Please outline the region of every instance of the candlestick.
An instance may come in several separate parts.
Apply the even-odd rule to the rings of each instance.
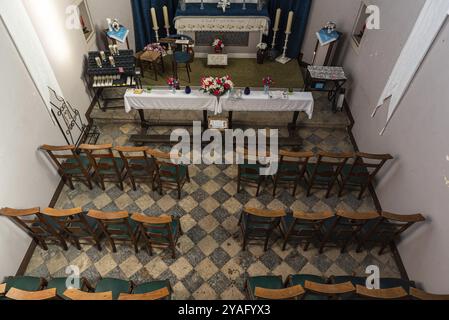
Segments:
[[[153,28],[155,33],[156,41],[156,43],[159,43],[159,31],[158,33],[159,29],[157,28]]]
[[[102,62],[100,58],[101,57],[96,57],[95,60],[96,62],[98,67],[102,68]]]
[[[100,56],[102,61],[106,61],[106,56],[104,51],[100,51]]]
[[[292,60],[286,56],[286,53],[288,48],[288,44],[290,33],[291,32],[286,32],[285,45],[284,43],[283,53],[281,56],[276,59],[276,61],[282,64],[285,64]]]
[[[113,45],[113,50],[115,54],[116,55],[120,55],[119,48],[118,50],[118,45]]]
[[[293,22],[294,12],[292,11],[290,11],[288,17],[287,25],[286,29],[286,33],[291,34],[291,31]]]
[[[242,10],[246,10],[247,9],[246,6],[246,0],[243,0],[243,3]]]
[[[282,11],[281,8],[278,8],[276,12],[275,22],[274,24],[273,31],[277,32],[278,30],[279,32],[279,26],[280,22],[281,12]]]
[[[200,9],[203,10],[204,10],[204,4],[203,0],[201,0]]]
[[[152,9],[151,7],[151,12],[153,27],[154,30],[159,29],[156,13],[156,11],[154,7]]]
[[[115,60],[113,56],[110,56],[109,59],[110,63],[112,67],[115,67]]]
[[[108,46],[110,54],[114,55],[114,51],[113,46],[112,44]]]

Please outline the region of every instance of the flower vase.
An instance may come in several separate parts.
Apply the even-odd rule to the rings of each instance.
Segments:
[[[169,88],[172,92],[174,95],[176,93],[176,89],[175,86],[169,86]]]
[[[270,86],[266,85],[264,85],[264,94],[267,95],[269,94]]]
[[[216,54],[222,54],[222,48],[217,47],[214,49]]]

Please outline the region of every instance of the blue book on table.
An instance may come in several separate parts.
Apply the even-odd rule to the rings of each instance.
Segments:
[[[327,29],[322,28],[319,32],[316,33],[317,37],[320,42],[321,46],[324,46],[338,40],[340,37],[341,35],[342,34],[336,31],[332,31],[331,33],[328,33]]]
[[[112,31],[108,31],[107,34],[111,39],[114,39],[122,43],[124,43],[129,33],[129,30],[123,26],[122,25],[118,32],[114,30]]]

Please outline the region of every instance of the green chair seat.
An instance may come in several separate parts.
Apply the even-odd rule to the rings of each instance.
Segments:
[[[408,292],[410,288],[410,287],[414,287],[414,283],[411,281],[404,280],[399,278],[381,278],[380,281],[380,288],[383,289],[387,289],[392,288],[401,287]]]
[[[282,174],[280,177],[280,181],[295,181],[298,177],[298,175],[300,172],[298,165],[292,164],[281,164],[278,172],[288,172],[289,174],[290,175],[286,175]]]
[[[332,181],[332,177],[330,177],[320,176],[319,173],[327,172],[331,172],[333,171],[333,167],[332,165],[324,164],[320,164],[317,171],[317,175],[315,177],[315,181],[319,183],[329,183]],[[307,172],[310,178],[313,174],[317,165],[318,164],[307,164],[306,169]]]
[[[160,171],[169,173],[169,175],[161,174],[160,179],[164,181],[176,181],[177,179],[177,175],[176,166],[166,165],[161,165],[160,167]],[[183,165],[178,165],[179,171],[179,178],[182,179],[186,177],[187,175],[187,166]]]
[[[146,176],[148,175],[148,171],[144,169],[143,168],[147,168],[148,164],[149,165],[151,169],[152,164],[153,166],[153,160],[149,159],[148,158],[148,163],[146,160],[142,159],[133,159],[135,160],[130,160],[129,163],[130,167],[135,166],[141,166],[142,168],[141,170],[136,170],[135,168],[131,169],[132,171],[132,175],[135,176]]]
[[[98,163],[98,165],[106,164],[110,166],[112,166],[110,169],[99,169],[98,172],[99,174],[104,175],[109,175],[116,174],[115,169],[113,168],[113,162],[115,161],[118,171],[121,173],[125,166],[123,160],[120,158],[112,158],[114,159],[108,158],[103,158],[105,159],[101,159]]]
[[[250,277],[247,284],[248,286],[249,293],[254,297],[256,287],[258,287],[266,289],[283,289],[284,287],[282,280],[282,277],[278,276],[258,276],[254,277]]]
[[[179,221],[178,219],[174,219],[171,223],[171,228],[172,234],[175,238],[176,237],[179,230]],[[149,226],[147,229],[149,233],[165,235],[167,235],[167,230],[165,229],[153,228]],[[162,227],[165,225],[153,225]]]
[[[241,177],[251,180],[259,180],[259,179],[261,176],[257,173],[249,173],[244,171],[246,170],[255,171],[259,172],[259,171],[262,166],[259,164],[242,164],[240,165],[239,165],[241,169]]]
[[[87,156],[80,156],[79,158],[84,169],[88,170],[90,166],[90,162]],[[74,175],[78,174],[82,174],[82,170],[79,168],[74,168],[72,169],[65,169],[63,170],[65,174]],[[74,165],[79,165],[78,161],[74,158],[69,158],[65,163],[65,164]]]
[[[106,278],[107,279],[103,279],[98,282],[95,291],[96,293],[101,292],[107,292],[111,291],[113,296],[113,300],[117,300],[120,294],[123,293],[129,293],[131,289],[130,282],[128,281],[118,279]]]
[[[10,288],[14,288],[25,291],[37,291],[41,289],[42,281],[41,283],[41,278],[36,277],[20,276],[18,277],[7,277],[5,280],[6,286],[6,290],[7,292]]]
[[[167,288],[170,290],[170,284],[168,280],[164,280],[166,281],[154,281],[146,283],[136,286],[133,290],[133,294],[141,294],[150,293],[160,289]]]
[[[67,278],[56,278],[49,281],[47,287],[45,288],[49,289],[56,288],[57,294],[57,295],[65,300],[71,300],[65,296],[64,297],[64,292],[68,289],[66,285]]]
[[[287,285],[290,287],[292,286],[301,285],[303,288],[305,285],[305,281],[309,281],[317,283],[324,284],[326,283],[325,279],[319,276],[315,275],[309,275],[303,274],[301,275],[292,275],[289,277],[289,281]],[[304,300],[328,300],[327,297],[320,295],[308,292],[304,295]]]
[[[113,231],[118,231],[127,232],[127,226],[123,224],[109,224],[108,226],[108,230]],[[129,224],[131,228],[131,230],[133,234],[135,233],[138,227],[138,223],[131,219],[128,219]],[[122,234],[124,235],[114,235],[114,237],[119,239],[121,238],[128,239],[128,235],[126,234]]]
[[[364,184],[368,181],[368,177],[369,175],[368,171],[365,167],[357,166],[353,169],[352,173],[355,174],[362,174],[367,175],[366,177],[360,176],[362,177],[354,176],[350,176],[349,180],[347,182],[348,184],[352,184],[357,185]],[[349,175],[353,166],[354,165],[346,164],[342,169],[341,173],[344,178],[347,178]]]
[[[337,284],[345,283],[347,282],[351,282],[354,286],[358,285],[365,286],[366,284],[366,277],[343,276],[342,276],[336,276],[332,278],[332,283]],[[360,300],[360,299],[355,292],[353,293],[349,293],[341,295],[340,294],[340,299],[345,300]]]

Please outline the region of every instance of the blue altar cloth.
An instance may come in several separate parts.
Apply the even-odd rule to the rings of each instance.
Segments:
[[[187,10],[183,11],[178,8],[176,12],[175,20],[180,17],[190,17],[188,16],[196,17],[219,16],[238,17],[242,16],[261,17],[265,17],[269,18],[269,13],[266,7],[259,11],[257,9],[257,4],[246,4],[246,10],[242,10],[242,3],[232,3],[230,8],[227,8],[225,14],[221,8],[217,8],[217,3],[205,3],[202,11],[199,3],[190,3],[186,5],[186,9]]]

